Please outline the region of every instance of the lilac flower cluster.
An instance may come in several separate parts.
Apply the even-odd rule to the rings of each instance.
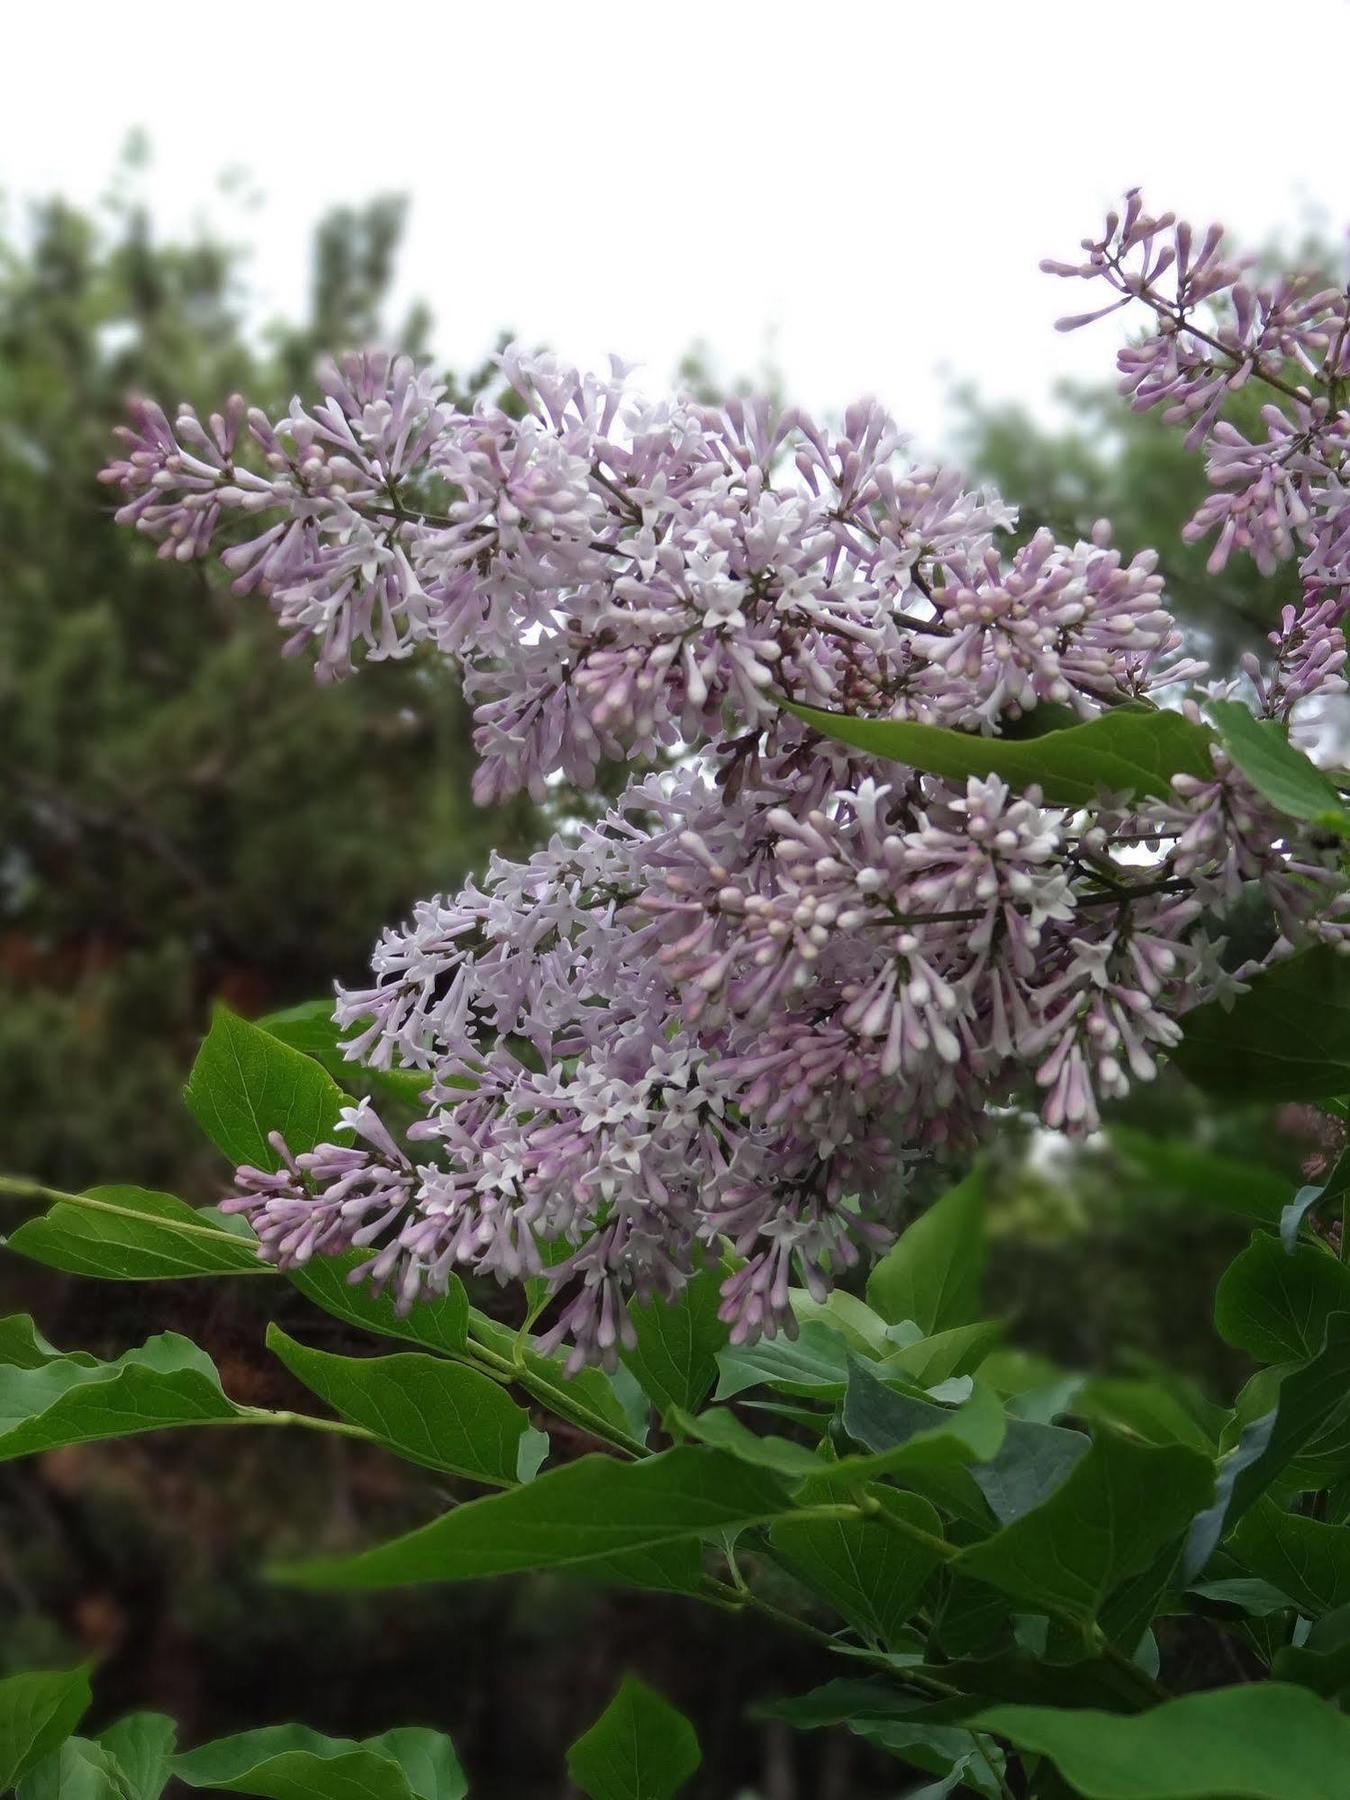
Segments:
[[[1341,622],[1350,600],[1350,283],[1331,287],[1317,274],[1291,274],[1261,282],[1251,275],[1251,260],[1229,256],[1222,227],[1212,224],[1201,237],[1172,214],[1149,215],[1137,190],[1130,191],[1121,212],[1110,212],[1101,238],[1082,240],[1082,262],[1042,262],[1049,274],[1103,282],[1119,296],[1096,311],[1059,320],[1058,329],[1071,330],[1137,302],[1152,311],[1153,329],[1119,353],[1120,389],[1137,411],[1161,405],[1165,421],[1185,426],[1187,448],[1203,447],[1211,493],[1185,530],[1189,542],[1217,533],[1208,567],[1217,574],[1235,549],[1249,554],[1264,574],[1297,557],[1303,601],[1287,609],[1271,641],[1277,653],[1269,674],[1250,655],[1244,664],[1265,714],[1284,719],[1307,697],[1343,692],[1346,649]],[[1253,442],[1221,414],[1230,394],[1255,380],[1270,397],[1260,414],[1265,436]]]
[[[907,1162],[970,1142],[990,1106],[1037,1090],[1047,1124],[1082,1133],[1179,1038],[1178,1015],[1225,984],[1214,912],[1260,881],[1280,911],[1279,954],[1306,936],[1347,931],[1335,853],[1292,833],[1219,758],[1212,782],[1180,783],[1166,803],[1105,794],[1091,809],[1053,808],[994,777],[953,783],[827,741],[783,708],[784,700],[994,736],[1046,702],[1087,718],[1198,674],[1164,605],[1154,556],[1121,557],[1104,525],[1067,547],[1043,532],[1010,556],[998,544],[1010,510],[945,469],[909,464],[882,409],[858,404],[835,431],[763,402],[644,401],[617,367],[606,381],[511,351],[501,365],[521,404],[454,411],[432,378],[405,359],[353,355],[325,373],[321,403],[273,422],[237,401],[205,423],[142,403],[109,478],[127,492],[121,513],[179,558],[206,554],[230,517],[241,526],[219,552],[241,592],[261,592],[325,679],[423,644],[457,660],[476,712],[479,799],[591,781],[604,757],[636,764],[628,790],[596,818],[575,818],[526,863],[498,861],[456,896],[427,901],[376,946],[372,986],[338,996],[351,1058],[425,1075],[424,1112],[398,1146],[365,1102],[344,1119],[355,1141],[284,1158],[278,1173],[241,1168],[230,1207],[251,1219],[265,1256],[287,1267],[355,1245],[369,1252],[361,1271],[409,1304],[462,1269],[550,1283],[549,1341],[608,1363],[631,1334],[628,1301],[673,1296],[699,1267],[722,1267],[723,1312],[737,1341],[793,1327],[792,1285],[820,1296],[840,1271],[885,1243]]]

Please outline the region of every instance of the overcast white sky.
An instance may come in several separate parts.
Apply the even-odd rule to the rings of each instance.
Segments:
[[[310,224],[330,204],[396,188],[413,198],[401,289],[431,302],[443,355],[466,363],[505,325],[587,363],[614,349],[647,365],[649,386],[664,382],[690,341],[706,339],[724,371],[756,370],[771,355],[793,397],[827,410],[874,391],[924,443],[942,441],[953,379],[1043,407],[1057,378],[1109,370],[1112,325],[1058,337],[1052,319],[1085,306],[1088,292],[1038,274],[1041,255],[1069,255],[1122,187],[1141,182],[1154,202],[1261,237],[1319,215],[1329,228],[1350,218],[1343,126],[1328,113],[1300,128],[1301,94],[1279,71],[1347,66],[1350,10],[1343,0],[1223,0],[1204,6],[1179,0],[872,3],[862,0],[680,0],[664,5],[578,0],[487,5],[368,4],[84,5],[69,1],[8,10],[0,123],[0,182],[11,203],[54,191],[89,202],[101,192],[129,129],[145,126],[156,152],[146,185],[165,227],[211,216],[252,246],[259,303],[294,310],[305,292]],[[257,212],[221,203],[215,177],[230,164],[246,166],[268,198]]]

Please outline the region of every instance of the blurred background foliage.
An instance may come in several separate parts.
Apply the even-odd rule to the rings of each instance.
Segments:
[[[468,721],[451,680],[425,662],[371,666],[360,681],[320,691],[306,662],[284,660],[266,607],[233,598],[213,574],[158,561],[145,541],[112,525],[109,493],[95,481],[129,389],[211,406],[234,388],[277,408],[309,379],[318,354],[376,338],[424,350],[430,316],[387,317],[403,216],[395,198],[333,212],[317,228],[308,318],[261,327],[248,313],[241,251],[213,240],[159,241],[125,171],[97,218],[52,201],[0,235],[0,1129],[4,1166],[67,1189],[120,1179],[210,1200],[224,1174],[179,1105],[180,1085],[214,998],[256,1015],[360,977],[377,931],[420,896],[454,886],[494,848],[521,853],[548,823],[527,805],[483,813],[470,805]],[[897,1766],[852,1739],[795,1739],[743,1720],[754,1698],[805,1687],[822,1675],[813,1649],[676,1602],[543,1582],[356,1598],[280,1595],[257,1572],[299,1542],[350,1543],[415,1522],[445,1504],[444,1486],[340,1438],[322,1447],[166,1436],[63,1452],[0,1470],[0,1672],[86,1651],[106,1657],[100,1691],[109,1714],[143,1703],[174,1711],[192,1737],[293,1717],[356,1736],[415,1716],[450,1728],[485,1800],[541,1800],[557,1794],[561,1747],[599,1710],[631,1664],[697,1720],[707,1761],[692,1795],[832,1800],[894,1794]],[[1123,1371],[1166,1364],[1218,1392],[1245,1373],[1211,1331],[1207,1296],[1244,1227],[1196,1201],[1176,1171],[1141,1168],[1105,1142],[1069,1152],[1010,1117],[994,1149],[996,1254],[989,1297],[1018,1345],[1072,1367]],[[1021,504],[1023,535],[1044,523],[1070,538],[1109,515],[1124,549],[1159,548],[1174,604],[1224,668],[1261,639],[1288,590],[1236,564],[1215,581],[1179,534],[1204,489],[1201,469],[1170,429],[1096,390],[1071,392],[1062,430],[962,395],[955,404],[964,462]],[[343,1329],[267,1283],[212,1284],[207,1303],[191,1284],[134,1290],[81,1283],[4,1259],[4,1310],[31,1309],[53,1340],[110,1355],[157,1329],[187,1328],[220,1363],[228,1391],[253,1403],[290,1404],[287,1377],[259,1350],[267,1310],[327,1348],[344,1348]],[[1156,1139],[1203,1146],[1296,1183],[1323,1151],[1301,1112],[1213,1114],[1173,1075],[1130,1100],[1127,1120]],[[681,372],[710,397],[723,384],[702,351]],[[465,398],[491,379],[485,367],[451,380]]]

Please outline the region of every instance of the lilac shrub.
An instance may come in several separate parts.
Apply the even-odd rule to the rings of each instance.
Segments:
[[[372,985],[337,996],[350,1058],[424,1076],[423,1111],[400,1147],[366,1101],[343,1116],[353,1140],[240,1171],[228,1208],[248,1216],[265,1258],[287,1268],[355,1246],[369,1252],[359,1271],[409,1305],[465,1268],[510,1281],[545,1276],[555,1300],[548,1343],[609,1364],[631,1331],[626,1299],[670,1296],[731,1247],[721,1306],[736,1342],[793,1328],[792,1283],[820,1297],[839,1272],[885,1243],[910,1161],[967,1149],[990,1110],[1035,1094],[1046,1125],[1081,1135],[1177,1042],[1187,1009],[1238,988],[1258,965],[1225,966],[1223,910],[1258,884],[1277,920],[1266,962],[1312,940],[1344,943],[1350,922],[1336,839],[1281,815],[1214,746],[1212,776],[1178,776],[1166,797],[1102,792],[1090,806],[1055,805],[992,774],[950,781],[828,738],[788,706],[940,727],[986,740],[1159,702],[1201,716],[1185,687],[1204,674],[1167,609],[1153,552],[1123,558],[1103,521],[1085,542],[1002,545],[1013,511],[949,470],[908,460],[893,421],[871,401],[850,407],[838,430],[763,401],[646,400],[619,365],[604,379],[513,348],[501,368],[519,405],[454,410],[429,371],[381,352],[347,356],[321,373],[322,399],[273,421],[237,399],[207,420],[142,401],[108,478],[127,493],[120,513],[180,560],[218,553],[240,594],[260,593],[324,681],[424,647],[457,663],[476,719],[478,800],[592,784],[603,760],[632,764],[629,787],[599,818],[572,818],[526,863],[498,859],[457,895],[427,900],[375,947]],[[1073,273],[1103,280],[1156,313],[1155,336],[1121,356],[1135,404],[1162,404],[1208,446],[1216,492],[1195,523],[1264,565],[1299,553],[1305,598],[1286,612],[1267,667],[1247,670],[1262,709],[1278,717],[1344,688],[1341,616],[1350,557],[1350,497],[1341,491],[1346,296],[1242,285],[1218,238],[1144,216],[1136,196]],[[1275,384],[1269,442],[1246,446],[1219,416],[1228,389],[1253,377]],[[1232,321],[1202,329],[1196,309],[1226,294]]]

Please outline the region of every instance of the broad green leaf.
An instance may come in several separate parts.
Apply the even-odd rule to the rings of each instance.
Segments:
[[[908,1376],[917,1386],[930,1387],[977,1370],[1001,1337],[1002,1327],[998,1321],[983,1321],[942,1331],[922,1338],[884,1357],[878,1365],[879,1374],[898,1372]]]
[[[940,1565],[941,1555],[918,1540],[908,1540],[875,1522],[863,1519],[794,1517],[790,1515],[774,1522],[769,1539],[785,1566],[815,1592],[823,1596],[864,1638],[893,1644],[910,1617],[929,1578]],[[941,1521],[935,1509],[917,1495],[879,1486],[870,1489],[871,1496],[893,1515],[935,1539],[943,1537]]]
[[[836,1400],[843,1394],[848,1374],[848,1344],[840,1334],[820,1324],[803,1325],[794,1340],[781,1335],[752,1344],[732,1346],[717,1355],[720,1376],[715,1398],[721,1400],[765,1384],[798,1397]]]
[[[685,1716],[631,1674],[596,1723],[572,1745],[567,1754],[567,1770],[573,1782],[592,1800],[669,1800],[700,1767],[701,1755],[694,1731]]]
[[[1293,1610],[1293,1602],[1289,1596],[1266,1581],[1250,1577],[1226,1577],[1193,1583],[1187,1593],[1220,1608],[1234,1607],[1248,1617],[1258,1619]],[[1205,1613],[1208,1608],[1197,1609]]]
[[[698,1415],[676,1410],[671,1420],[681,1431],[716,1449],[724,1451],[752,1465],[768,1469],[790,1479],[800,1479],[818,1474],[830,1466],[805,1445],[778,1436],[760,1435],[752,1431],[729,1409],[713,1408]]]
[[[929,1772],[943,1774],[969,1756],[975,1744],[968,1730],[953,1721],[946,1703],[938,1704],[903,1692],[888,1682],[838,1678],[804,1695],[759,1705],[753,1710],[756,1717],[783,1721],[802,1731],[842,1725],[860,1738]],[[974,1791],[982,1794],[997,1791],[975,1785]]]
[[[1019,1749],[1047,1756],[1083,1800],[1343,1800],[1350,1761],[1350,1720],[1302,1688],[1276,1683],[1257,1683],[1210,1690],[1173,1700],[1132,1718],[1096,1711],[1000,1705],[976,1717],[975,1725],[1009,1739]]]
[[[166,1715],[142,1712],[128,1715],[99,1734],[97,1743],[115,1759],[133,1800],[158,1800],[168,1780],[176,1736],[176,1724]]]
[[[87,1663],[69,1671],[39,1671],[25,1672],[0,1680],[0,1794],[8,1790],[29,1768],[55,1750],[74,1731],[91,1702]]]
[[[8,1239],[9,1247],[43,1264],[77,1275],[116,1280],[176,1279],[227,1274],[257,1274],[264,1271],[251,1238],[228,1229],[212,1211],[198,1211],[174,1196],[126,1186],[108,1186],[91,1189],[88,1196],[102,1206],[85,1206],[70,1202],[56,1202],[43,1214],[22,1224]]]
[[[985,1659],[1010,1652],[1016,1647],[1014,1604],[1008,1597],[992,1587],[948,1570],[942,1599],[935,1616],[932,1638],[944,1657]]]
[[[1325,1433],[1329,1421],[1342,1419],[1350,1400],[1350,1313],[1337,1313],[1328,1317],[1323,1347],[1308,1363],[1285,1374],[1279,1385],[1277,1403],[1273,1418],[1254,1421],[1245,1431],[1237,1452],[1239,1464],[1227,1517],[1232,1524],[1314,1440]],[[1241,1459],[1242,1443],[1256,1442],[1255,1454]]]
[[[1317,1617],[1350,1605],[1350,1527],[1331,1524],[1287,1512],[1267,1499],[1257,1503],[1242,1520],[1226,1546],[1252,1574],[1288,1596],[1309,1616]]]
[[[1047,1499],[988,1538],[965,1549],[955,1566],[961,1573],[986,1582],[1040,1610],[1056,1610],[1084,1621],[1093,1619],[1109,1595],[1128,1578],[1142,1571],[1212,1497],[1215,1477],[1212,1461],[1182,1446],[1150,1448],[1104,1432]]]
[[[1186,1015],[1183,1040],[1172,1053],[1173,1060],[1200,1088],[1229,1100],[1310,1100],[1350,1093],[1350,960],[1328,946],[1318,946],[1285,959],[1253,977],[1249,989],[1227,1009],[1215,1000]]]
[[[752,1717],[763,1720],[783,1720],[804,1731],[848,1723],[851,1719],[882,1721],[905,1717],[926,1703],[901,1691],[886,1678],[837,1677],[804,1694],[755,1703],[749,1710]]]
[[[851,1438],[871,1451],[897,1455],[896,1467],[985,1461],[994,1456],[1003,1442],[1007,1421],[994,1395],[978,1388],[969,1403],[953,1411],[889,1387],[869,1366],[851,1358],[842,1423]]]
[[[1083,1383],[1072,1398],[1073,1415],[1089,1422],[1098,1422],[1124,1430],[1152,1444],[1183,1443],[1206,1454],[1213,1454],[1218,1444],[1219,1433],[1228,1414],[1172,1380],[1101,1377]]]
[[[261,1796],[266,1800],[417,1800],[413,1788],[399,1763],[389,1754],[351,1740],[329,1738],[302,1725],[289,1724],[258,1729],[215,1741],[173,1758],[172,1775],[188,1786]]]
[[[651,1403],[663,1414],[673,1407],[696,1413],[718,1378],[717,1355],[728,1343],[728,1328],[718,1317],[722,1274],[714,1269],[699,1271],[673,1300],[656,1300],[646,1305],[630,1302],[629,1312],[637,1338],[636,1347],[620,1354]]]
[[[1278,1224],[1288,1199],[1289,1178],[1252,1160],[1226,1156],[1183,1140],[1162,1138],[1141,1130],[1116,1125],[1109,1134],[1112,1145],[1121,1152],[1127,1164],[1151,1178],[1154,1185],[1170,1189],[1189,1200],[1274,1226]]]
[[[444,1734],[428,1728],[400,1727],[364,1741],[363,1748],[391,1759],[401,1768],[417,1800],[463,1800],[468,1792],[467,1782],[452,1743]]]
[[[51,1362],[63,1360],[64,1353],[54,1347],[37,1328],[33,1319],[28,1314],[15,1314],[0,1319],[0,1366],[27,1369],[40,1368]],[[70,1353],[69,1360],[96,1367],[99,1359],[85,1352]]]
[[[778,1477],[708,1448],[680,1447],[634,1463],[594,1454],[543,1474],[525,1486],[463,1504],[409,1534],[353,1556],[301,1564],[283,1571],[285,1579],[312,1587],[360,1588],[467,1579],[533,1568],[588,1569],[684,1540],[693,1541],[771,1520],[789,1509],[786,1490]]]
[[[133,1795],[114,1756],[98,1743],[78,1737],[72,1737],[30,1769],[16,1787],[16,1800],[133,1800]]]
[[[937,1665],[919,1665],[916,1673],[925,1673],[971,1696],[972,1712],[994,1700],[1032,1705],[1097,1706],[1115,1712],[1134,1713],[1148,1704],[1139,1682],[1115,1662],[1099,1657],[1077,1659],[1070,1663],[1054,1663],[1018,1647],[984,1657],[968,1656],[951,1658]]]
[[[1289,1255],[1274,1236],[1258,1232],[1244,1251],[1225,1270],[1215,1295],[1215,1325],[1226,1342],[1266,1362],[1303,1361],[1316,1355],[1325,1341],[1328,1320],[1333,1312],[1350,1311],[1350,1266],[1340,1264],[1332,1254],[1309,1245],[1300,1245]]]
[[[949,1191],[906,1228],[890,1251],[873,1269],[867,1284],[867,1301],[889,1324],[911,1318],[926,1336],[970,1323],[978,1316],[978,1298],[986,1251],[984,1178],[977,1170]]]
[[[112,1362],[98,1363],[83,1357],[62,1358],[35,1368],[0,1368],[0,1462],[69,1444],[237,1417],[240,1411],[223,1393],[216,1369],[204,1352],[180,1335],[165,1332]]]
[[[213,1013],[211,1028],[192,1067],[184,1096],[191,1113],[204,1132],[232,1164],[275,1170],[281,1161],[268,1136],[277,1131],[295,1154],[333,1137],[346,1096],[320,1064],[218,1004]]]
[[[1294,1682],[1330,1699],[1342,1696],[1350,1689],[1350,1605],[1314,1622],[1305,1641],[1300,1645],[1281,1645],[1272,1663],[1272,1675],[1275,1680]]]
[[[792,1289],[789,1296],[794,1316],[800,1325],[820,1324],[842,1336],[854,1349],[867,1356],[885,1355],[895,1346],[889,1337],[887,1323],[864,1302],[844,1289],[836,1288],[830,1291],[824,1302],[817,1302],[803,1289]]]
[[[256,1021],[258,1028],[321,1064],[336,1081],[358,1092],[419,1109],[423,1096],[434,1081],[429,1071],[410,1069],[375,1069],[364,1063],[349,1061],[342,1052],[343,1037],[333,1018],[333,999],[329,997],[268,1014]]]
[[[407,1460],[495,1485],[510,1486],[517,1482],[523,1451],[538,1467],[539,1436],[531,1427],[528,1414],[497,1383],[478,1371],[442,1358],[412,1353],[367,1358],[342,1356],[304,1346],[270,1324],[266,1343],[294,1375],[343,1417],[374,1432],[389,1449]]]
[[[1017,792],[1037,784],[1048,803],[1076,805],[1093,801],[1100,791],[1167,798],[1175,773],[1212,778],[1209,731],[1173,712],[1118,707],[1082,724],[1027,739],[978,736],[968,732],[901,721],[861,719],[788,703],[788,710],[823,735],[848,743],[870,754],[952,780],[999,775]]]
[[[1087,1435],[1065,1428],[1009,1418],[1001,1444],[990,1459],[972,1464],[970,1473],[1000,1525],[1007,1525],[1037,1507],[1059,1488],[1091,1447]]]
[[[1350,836],[1350,814],[1332,781],[1303,753],[1290,742],[1286,730],[1273,720],[1259,719],[1241,702],[1217,700],[1209,702],[1208,711],[1228,756],[1256,790],[1283,815],[1307,821],[1338,836]]]
[[[404,1340],[451,1356],[463,1350],[466,1345],[469,1309],[466,1293],[458,1277],[450,1276],[446,1294],[416,1302],[405,1315],[399,1313],[392,1295],[375,1293],[367,1282],[352,1283],[352,1273],[370,1260],[369,1252],[357,1250],[334,1257],[317,1257],[302,1267],[287,1272],[288,1279],[307,1299],[330,1314],[379,1335]]]
[[[1099,1616],[1099,1624],[1107,1639],[1131,1657],[1137,1657],[1141,1644],[1156,1617],[1168,1603],[1168,1597],[1183,1587],[1182,1562],[1186,1540],[1180,1534],[1168,1541],[1145,1568],[1125,1581],[1106,1601]],[[1156,1666],[1149,1671],[1156,1674]]]
[[[876,1454],[848,1455],[831,1460],[790,1439],[754,1433],[729,1409],[713,1408],[697,1416],[676,1412],[671,1419],[682,1431],[755,1467],[767,1469],[798,1485],[797,1498],[813,1504],[848,1501],[867,1483],[901,1471],[911,1477],[920,1472],[957,1467],[994,1441],[1001,1427],[1001,1415],[991,1394],[978,1394],[967,1406],[950,1412],[928,1402],[912,1402],[923,1411],[904,1415],[907,1425],[915,1426],[907,1437]],[[981,1505],[980,1522],[987,1517]]]

